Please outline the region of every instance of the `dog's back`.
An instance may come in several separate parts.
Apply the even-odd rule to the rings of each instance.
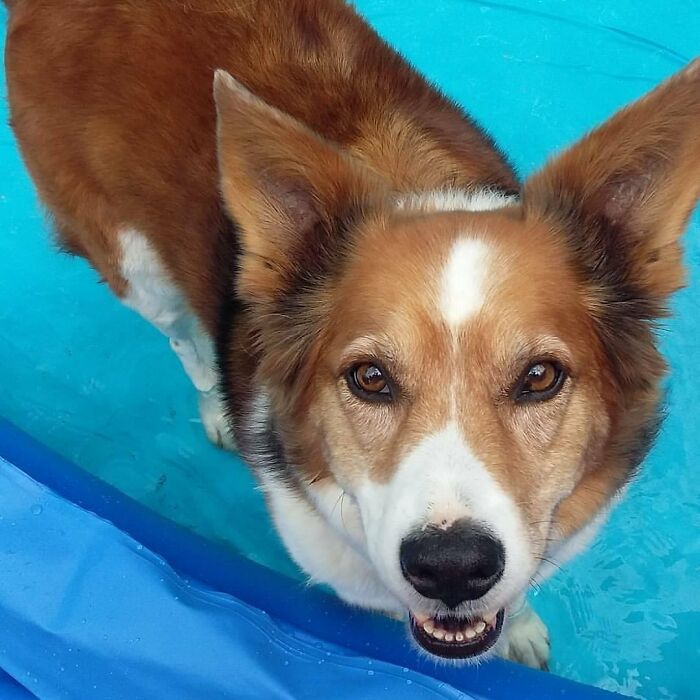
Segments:
[[[65,2],[61,0],[13,0],[11,6],[6,61],[12,123],[24,157],[44,203],[49,207],[65,248],[88,257],[120,297],[127,293],[114,237],[127,226],[146,235],[209,333],[216,329],[220,293],[228,286],[226,264],[233,247],[227,240],[229,226],[219,203],[212,82],[215,68],[224,68],[264,99],[358,156],[404,191],[429,189],[445,185],[515,187],[512,173],[490,142],[458,109],[437,93],[371,30],[348,6],[338,0],[206,0],[195,2],[120,0]]]

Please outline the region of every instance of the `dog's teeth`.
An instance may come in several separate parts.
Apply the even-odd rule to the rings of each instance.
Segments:
[[[455,630],[439,626],[439,621],[434,618],[428,618],[415,616],[415,624],[427,634],[437,640],[449,643],[463,643],[465,640],[470,641],[483,634],[488,627],[493,624],[496,619],[497,615],[493,614],[489,614],[478,620],[465,625],[462,629]]]

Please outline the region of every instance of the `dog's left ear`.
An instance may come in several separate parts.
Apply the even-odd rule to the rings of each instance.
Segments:
[[[564,224],[579,261],[588,265],[592,277],[625,281],[627,288],[663,308],[666,298],[683,284],[684,276],[679,239],[700,195],[700,58],[648,94],[621,111],[530,179],[524,187],[523,200],[526,217],[557,219]]]

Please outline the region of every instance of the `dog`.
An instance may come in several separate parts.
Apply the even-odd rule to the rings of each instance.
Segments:
[[[696,61],[599,127],[522,184],[489,136],[415,71],[342,0],[75,0],[9,0],[6,64],[11,121],[23,158],[65,250],[88,259],[121,301],[163,332],[198,392],[203,423],[212,441],[239,452],[258,476],[277,529],[292,557],[313,581],[329,584],[346,603],[405,619],[415,644],[432,656],[473,661],[494,653],[543,669],[550,655],[547,629],[523,599],[530,585],[586,546],[615,498],[641,464],[658,430],[664,362],[657,348],[655,326],[667,313],[667,300],[684,282],[680,238],[700,194],[700,63]]]

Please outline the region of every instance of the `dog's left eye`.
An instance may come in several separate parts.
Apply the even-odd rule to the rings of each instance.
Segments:
[[[521,376],[516,386],[515,393],[515,400],[520,402],[533,401],[543,401],[551,398],[557,394],[563,385],[566,375],[561,366],[552,361],[542,361],[531,364]]]
[[[378,366],[369,362],[363,362],[350,368],[346,376],[348,385],[355,395],[365,400],[372,401],[390,401],[392,397],[388,378],[383,370]]]

